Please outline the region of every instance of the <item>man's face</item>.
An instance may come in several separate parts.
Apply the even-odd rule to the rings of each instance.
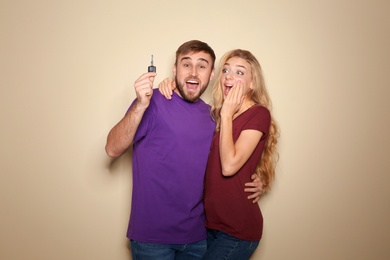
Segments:
[[[176,83],[176,93],[186,100],[190,102],[194,102],[198,101],[200,97],[206,89],[210,81],[214,75],[214,71],[211,57],[208,53],[202,52],[198,52],[196,53],[192,52],[184,55],[179,55],[176,63],[173,69],[174,74]]]

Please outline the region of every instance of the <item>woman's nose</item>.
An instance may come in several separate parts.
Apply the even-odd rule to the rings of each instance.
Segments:
[[[225,78],[228,79],[233,79],[233,77],[230,72],[229,72],[225,74]]]

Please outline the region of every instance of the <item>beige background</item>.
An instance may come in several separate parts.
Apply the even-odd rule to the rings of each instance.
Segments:
[[[297,260],[330,259],[345,260],[390,259],[390,208],[389,173],[390,125],[389,121],[390,31],[390,1],[365,1],[343,0],[326,1],[282,0],[222,1],[202,0],[189,2],[176,0],[122,1],[71,0],[63,1],[0,0],[0,118],[1,198],[0,259],[106,259],[121,260],[130,259],[125,233],[129,214],[131,190],[131,161],[127,155],[111,163],[104,151],[105,139],[109,130],[121,117],[134,97],[133,83],[148,67],[151,53],[155,58],[159,81],[171,74],[175,50],[182,42],[192,39],[204,40],[214,48],[219,59],[224,52],[233,48],[243,48],[252,51],[261,62],[274,106],[274,113],[282,131],[277,179],[271,193],[260,201],[265,219],[264,238],[253,259],[268,260],[291,259]],[[209,90],[203,98],[210,101]]]

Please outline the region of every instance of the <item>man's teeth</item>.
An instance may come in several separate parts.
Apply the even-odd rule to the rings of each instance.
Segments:
[[[197,81],[187,81],[187,83],[195,84],[199,84],[198,83]]]

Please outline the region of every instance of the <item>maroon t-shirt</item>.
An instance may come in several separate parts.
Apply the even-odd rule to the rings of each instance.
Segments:
[[[219,145],[220,133],[216,132],[213,137],[205,178],[205,183],[204,202],[206,218],[206,227],[212,229],[216,229],[243,240],[256,241],[261,239],[263,227],[263,218],[258,204],[247,199],[248,193],[244,192],[245,185],[244,184],[251,181],[251,176],[255,171],[257,165],[261,157],[270,126],[271,118],[270,113],[267,108],[260,106],[253,106],[233,120],[233,141],[236,142],[242,130],[252,129],[260,131],[264,134],[249,159],[235,175],[228,177],[223,177],[222,172],[219,151]]]

